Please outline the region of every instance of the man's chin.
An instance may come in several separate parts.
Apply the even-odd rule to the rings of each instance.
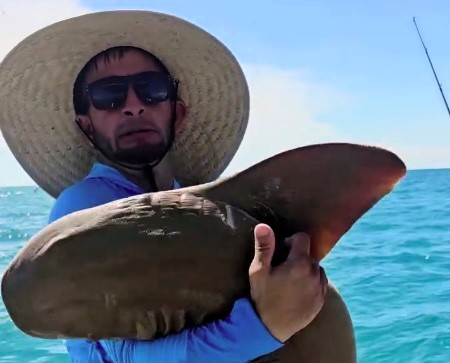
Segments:
[[[152,147],[144,147],[129,149],[123,149],[113,154],[114,159],[120,163],[125,164],[132,166],[136,166],[152,164],[159,161],[165,156],[166,150],[165,146]]]

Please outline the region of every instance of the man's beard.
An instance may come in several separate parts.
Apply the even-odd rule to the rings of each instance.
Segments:
[[[112,161],[127,166],[135,167],[149,165],[159,162],[166,154],[170,146],[170,137],[162,137],[158,143],[148,143],[131,148],[125,148],[114,150],[113,149],[110,142],[102,135],[98,133],[94,130],[93,135],[93,139],[97,148],[107,157]]]

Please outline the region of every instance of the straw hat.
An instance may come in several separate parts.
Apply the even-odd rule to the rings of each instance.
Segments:
[[[35,182],[53,197],[57,197],[62,190],[82,178],[89,172],[96,153],[83,138],[84,136],[74,122],[75,117],[72,100],[74,82],[79,72],[88,60],[104,49],[115,46],[128,45],[144,49],[154,54],[165,64],[172,75],[180,80],[179,93],[189,108],[189,114],[183,130],[176,138],[169,156],[174,165],[175,177],[185,186],[211,181],[222,173],[238,150],[247,126],[249,113],[249,91],[243,72],[236,59],[225,46],[210,34],[189,22],[170,15],[146,11],[108,11],[88,14],[56,23],[32,34],[15,47],[0,64],[0,128],[7,143],[16,159]]]

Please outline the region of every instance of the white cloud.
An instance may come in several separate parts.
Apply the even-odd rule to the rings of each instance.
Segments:
[[[90,10],[81,5],[80,1],[76,0],[2,0],[0,3],[0,34],[3,34],[0,38],[0,60],[19,42],[32,33],[52,23],[71,17],[87,13]]]
[[[5,149],[7,149],[7,146],[5,141],[2,135],[1,136],[1,131],[0,134],[0,150]]]
[[[75,0],[2,0],[0,2],[0,61],[21,41],[29,35],[43,27],[55,22],[63,20],[67,18],[84,14],[91,10],[81,5],[80,1]],[[0,133],[0,150],[7,147],[3,138]]]
[[[5,186],[12,186],[33,185],[37,185],[27,174],[21,167],[10,151],[6,149],[0,149],[0,169],[2,172],[0,175],[0,187]]]
[[[423,169],[446,168],[450,168],[450,145],[446,146],[432,146],[428,145],[420,146],[411,146],[399,144],[390,146],[390,149],[399,155],[405,163],[409,169]]]
[[[349,142],[377,146],[393,151],[403,160],[409,169],[441,168],[450,166],[450,143],[441,136],[450,134],[450,125],[447,120],[436,120],[432,123],[425,121],[417,120],[405,129],[404,124],[393,122],[389,131],[383,134],[371,132],[370,125],[355,125],[353,132],[344,133],[334,124],[326,120],[335,120],[339,110],[346,108],[350,110],[358,104],[357,95],[347,94],[328,85],[324,85],[308,78],[308,74],[297,70],[282,69],[271,66],[248,66],[243,67],[249,82],[251,92],[250,121],[246,134],[240,148],[224,174],[228,175],[242,170],[257,162],[289,149],[316,143],[333,142]]]
[[[225,174],[233,173],[280,152],[293,148],[309,144],[340,141],[348,141],[348,136],[341,134],[339,130],[331,124],[321,120],[322,116],[342,107],[350,107],[353,97],[331,87],[308,79],[307,74],[297,70],[285,70],[271,66],[255,66],[249,65],[243,67],[250,86],[250,119],[246,134],[240,148]]]

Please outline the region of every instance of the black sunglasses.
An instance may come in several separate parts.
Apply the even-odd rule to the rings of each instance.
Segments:
[[[129,86],[131,84],[137,96],[143,104],[152,105],[168,100],[176,98],[178,87],[178,80],[174,80],[171,76],[161,72],[148,71],[133,75],[123,76],[112,76],[100,79],[91,83],[86,86],[86,90],[91,100],[93,107],[99,110],[112,110],[117,109],[123,106],[127,97]]]

